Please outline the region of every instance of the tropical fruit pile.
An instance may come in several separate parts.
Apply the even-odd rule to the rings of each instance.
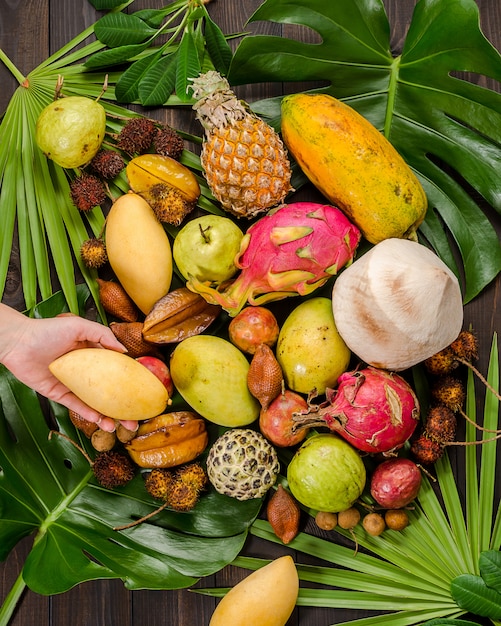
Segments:
[[[140,468],[150,495],[178,512],[192,509],[210,488],[235,499],[268,498],[267,515],[278,537],[288,544],[299,531],[305,510],[324,529],[351,529],[360,522],[370,535],[406,527],[406,511],[419,492],[422,465],[430,465],[455,436],[455,415],[465,395],[452,408],[444,401],[453,391],[450,372],[440,377],[441,390],[424,409],[408,371],[416,365],[435,377],[431,363],[466,341],[473,345],[467,359],[476,358],[475,337],[463,331],[462,293],[456,276],[432,251],[418,242],[416,232],[427,211],[426,196],[417,178],[387,140],[355,111],[327,95],[294,94],[283,99],[281,136],[235,97],[226,81],[214,71],[193,79],[194,108],[205,132],[201,158],[205,181],[179,161],[183,143],[173,129],[160,129],[151,121],[139,117],[126,125],[113,150],[98,147],[93,157],[83,162],[73,185],[74,202],[85,211],[102,202],[104,181],[125,170],[129,190],[112,202],[102,237],[82,242],[83,261],[109,277],[98,277],[101,303],[116,335],[128,350],[127,356],[91,349],[72,352],[51,365],[53,373],[89,404],[117,421],[138,420],[138,430],[111,443]],[[292,158],[325,198],[325,202],[294,201],[290,180]],[[203,184],[207,184],[224,211],[208,215],[197,206]],[[273,624],[285,624],[291,609],[288,603]],[[425,418],[435,410],[440,411],[434,425]],[[445,429],[445,409],[453,414]]]

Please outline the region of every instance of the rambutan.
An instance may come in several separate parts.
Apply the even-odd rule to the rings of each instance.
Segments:
[[[105,201],[107,196],[105,187],[102,181],[96,176],[89,174],[82,174],[70,182],[70,193],[71,199],[75,206],[81,211],[86,212],[101,204]]]
[[[121,154],[114,150],[102,149],[94,156],[90,163],[91,169],[98,175],[104,179],[109,180],[114,178],[125,168],[125,162]]]
[[[447,346],[446,348],[427,358],[424,362],[425,367],[428,372],[433,375],[442,375],[449,374],[457,368],[459,364],[459,362],[450,346]]]
[[[172,471],[164,468],[156,468],[147,474],[145,481],[145,487],[148,493],[154,498],[159,500],[166,501],[174,479]]]
[[[457,421],[454,412],[446,406],[442,405],[431,407],[427,414],[426,419],[424,434],[427,438],[432,439],[443,445],[454,440],[456,436]]]
[[[416,462],[425,465],[429,465],[433,464],[441,458],[445,448],[437,441],[428,437],[424,433],[412,442],[410,451]]]
[[[456,356],[466,361],[471,362],[478,359],[478,341],[475,335],[469,331],[462,331],[454,341],[449,345]]]
[[[446,375],[438,378],[432,385],[430,390],[431,396],[436,402],[444,405],[455,412],[464,406],[466,395],[464,383],[459,379],[450,375]]]
[[[83,242],[80,249],[80,255],[85,266],[91,269],[95,269],[104,265],[108,260],[105,243],[102,239],[93,237]]]
[[[110,451],[102,452],[97,455],[93,463],[93,471],[98,481],[102,486],[110,489],[127,484],[134,476],[135,472],[133,464],[129,457],[111,449]]]
[[[184,140],[174,129],[169,126],[164,126],[160,128],[157,128],[153,141],[153,145],[156,153],[173,158],[178,161],[184,148]]]
[[[185,197],[175,188],[162,183],[159,183],[150,187],[147,194],[145,194],[145,198],[152,208],[157,218],[161,222],[178,226],[190,212],[194,209],[195,203],[187,201]]]
[[[136,154],[141,154],[147,151],[151,145],[156,131],[156,127],[153,121],[145,118],[138,117],[128,120],[120,132],[118,138],[118,147],[129,155]]]

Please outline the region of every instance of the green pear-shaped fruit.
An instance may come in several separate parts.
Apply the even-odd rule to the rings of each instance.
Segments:
[[[192,408],[206,419],[218,425],[233,427],[249,425],[259,417],[260,404],[249,392],[247,382],[249,363],[241,351],[228,341],[219,337],[207,335],[197,335],[185,339],[177,345],[171,356],[170,371],[175,388]]]
[[[282,368],[287,386],[294,391],[307,394],[315,391],[319,394],[324,394],[326,387],[335,387],[338,377],[348,369],[351,353],[337,330],[332,311],[331,299],[323,297],[314,297],[299,304],[288,316],[281,328],[276,349],[276,357]]]
[[[70,96],[55,100],[43,109],[37,120],[35,132],[36,143],[46,156],[62,167],[67,168],[75,168],[83,166],[91,160],[98,151],[104,139],[106,126],[106,115],[105,110],[99,102],[83,96]]]
[[[362,493],[366,482],[366,470],[359,453],[348,443],[334,433],[324,433],[315,435],[307,439],[296,452],[288,466],[287,478],[292,495],[304,506],[320,511],[337,512],[345,510],[352,506]]]

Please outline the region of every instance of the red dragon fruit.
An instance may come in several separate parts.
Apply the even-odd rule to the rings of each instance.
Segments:
[[[256,221],[247,231],[243,238],[240,250],[234,262],[241,271],[235,280],[228,286],[216,288],[192,278],[186,283],[190,289],[203,295],[208,302],[222,306],[231,316],[235,316],[246,304],[258,305],[296,295],[307,295],[323,285],[344,266],[352,261],[361,236],[358,228],[350,222],[340,210],[333,206],[307,202],[299,202],[281,206]]]
[[[370,453],[390,453],[401,448],[414,432],[418,423],[420,411],[418,400],[411,386],[399,375],[382,369],[367,367],[367,368],[343,373],[338,379],[337,389],[326,389],[326,402],[316,406],[310,406],[308,412],[295,415],[296,429],[305,427],[324,426],[337,433],[359,450]]]

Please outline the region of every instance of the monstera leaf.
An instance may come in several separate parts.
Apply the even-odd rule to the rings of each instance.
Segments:
[[[501,56],[480,31],[478,7],[474,0],[420,0],[416,5],[401,54],[393,56],[390,46],[390,25],[381,0],[266,0],[249,20],[305,25],[319,34],[320,43],[306,43],[277,36],[247,36],[241,41],[232,61],[229,78],[232,84],[271,81],[319,81],[327,83],[325,91],[344,101],[366,117],[392,142],[418,176],[428,196],[430,209],[418,233],[459,274],[455,261],[459,251],[465,275],[464,301],[471,301],[501,270],[501,249],[497,235],[487,216],[491,208],[501,213],[501,94],[468,81],[462,71],[501,81]],[[269,117],[279,117],[279,99],[255,104],[255,110]]]
[[[242,548],[249,527],[259,511],[261,499],[242,503],[209,490],[201,499],[196,508],[186,513],[164,510],[149,520],[126,530],[113,530],[158,508],[159,503],[147,495],[140,473],[126,487],[108,490],[98,484],[86,459],[70,441],[57,435],[48,436],[52,426],[94,454],[86,438],[73,428],[65,410],[58,405],[52,406],[55,425],[48,425],[38,397],[4,369],[0,368],[0,558],[4,559],[19,540],[31,534],[35,535],[32,549],[23,567],[22,579],[29,588],[40,594],[54,594],[66,591],[78,583],[94,579],[121,578],[128,589],[171,589],[189,587],[201,577],[216,572],[234,559]],[[64,309],[64,297],[59,293],[38,307],[37,314],[42,316]],[[78,288],[82,304],[90,293],[81,284]],[[5,616],[5,605],[0,611],[0,623]]]

